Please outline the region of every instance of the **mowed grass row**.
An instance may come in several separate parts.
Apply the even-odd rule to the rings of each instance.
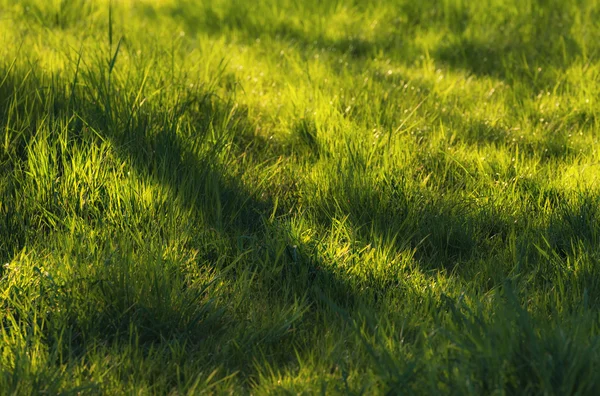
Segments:
[[[0,394],[76,393],[105,394],[287,393],[372,394],[388,393],[445,394],[598,394],[600,357],[600,210],[599,93],[600,7],[593,0],[371,1],[114,0],[0,0]]]

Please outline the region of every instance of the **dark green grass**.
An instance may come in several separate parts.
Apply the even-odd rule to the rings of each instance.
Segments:
[[[600,8],[592,1],[353,1],[164,1],[0,0],[0,385],[1,394],[195,394],[199,393],[458,394],[595,394],[599,393],[600,219],[598,128],[598,48]]]

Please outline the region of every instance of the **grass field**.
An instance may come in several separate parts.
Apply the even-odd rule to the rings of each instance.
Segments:
[[[271,394],[600,394],[600,3],[593,0],[374,0],[212,0],[0,0],[0,394],[196,394],[200,393]]]

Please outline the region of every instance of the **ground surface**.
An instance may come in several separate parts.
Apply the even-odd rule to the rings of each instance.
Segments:
[[[600,393],[600,197],[599,103],[600,85],[600,8],[594,0],[258,1],[127,0],[110,3],[105,0],[0,0],[0,277],[0,393],[198,393],[202,391],[248,393],[349,393],[486,394],[493,393],[596,394]]]

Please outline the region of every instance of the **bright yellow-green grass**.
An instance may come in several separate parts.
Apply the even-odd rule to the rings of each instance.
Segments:
[[[113,0],[0,0],[0,394],[175,394],[222,393],[249,394],[600,394],[600,3],[594,0],[346,0]]]

